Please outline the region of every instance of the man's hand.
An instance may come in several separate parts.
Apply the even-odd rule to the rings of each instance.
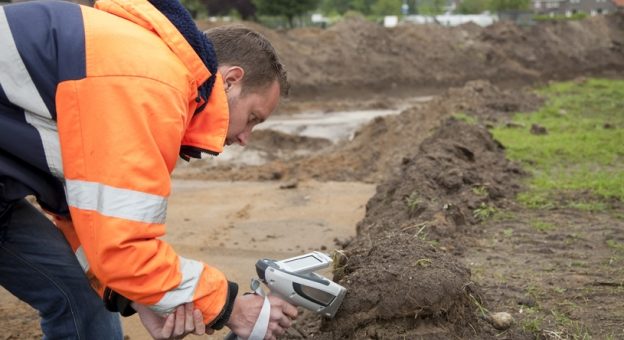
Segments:
[[[252,331],[263,305],[264,297],[253,294],[247,294],[236,298],[231,315],[226,325],[237,335],[242,338],[248,338]],[[280,335],[284,334],[287,328],[291,326],[292,322],[297,316],[298,312],[296,307],[277,297],[269,295],[268,297],[271,307],[270,318],[267,332],[264,338],[266,340],[274,340]]]
[[[133,302],[132,306],[138,313],[142,323],[152,337],[159,340],[166,339],[181,339],[190,334],[202,335],[205,334],[212,334],[215,330],[206,329],[201,311],[193,308],[193,304],[189,303],[178,306],[174,312],[165,317],[153,311],[146,306]]]

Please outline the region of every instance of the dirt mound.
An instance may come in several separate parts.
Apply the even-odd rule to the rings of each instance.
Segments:
[[[414,236],[436,241],[458,253],[463,249],[463,244],[448,241],[460,235],[467,226],[478,223],[487,215],[492,215],[497,206],[504,205],[506,198],[512,198],[520,188],[519,180],[524,174],[520,167],[506,159],[503,148],[483,126],[469,124],[450,118],[437,130],[435,134],[423,142],[413,157],[404,158],[399,174],[390,178],[377,188],[377,194],[367,203],[367,213],[364,220],[358,224],[358,232],[372,237],[389,231],[400,230],[407,231]]]
[[[516,112],[529,111],[541,104],[542,100],[529,92],[518,90],[513,91],[500,89],[486,81],[473,81],[460,88],[452,88],[429,102],[415,106],[395,116],[379,117],[359,130],[351,142],[326,148],[314,156],[290,158],[286,161],[278,160],[263,165],[243,168],[230,166],[205,169],[199,173],[195,172],[191,174],[180,171],[175,176],[211,179],[250,180],[305,179],[311,178],[319,180],[379,182],[386,176],[392,175],[393,169],[397,168],[403,157],[417,152],[419,144],[436,129],[444,118],[457,113],[467,113],[480,117],[485,121],[495,121],[507,117]],[[193,167],[202,167],[201,162]]]
[[[474,305],[472,299],[479,299],[470,278],[470,272],[449,255],[406,233],[394,232],[372,240],[362,235],[347,248],[344,266],[339,268],[334,279],[348,288],[348,293],[335,319],[322,324],[319,330],[319,337],[332,339],[343,338],[359,339],[368,338],[394,338],[398,337],[413,338],[425,336],[429,339],[447,339],[451,334],[465,338],[475,338],[481,327],[474,312]]]
[[[252,140],[254,144],[250,144],[250,148],[269,152],[290,153],[303,150],[318,150],[329,146],[332,144],[329,140],[322,138],[317,138],[302,136],[296,136],[272,130],[258,130],[253,132]]]
[[[404,159],[399,172],[378,186],[376,195],[368,202],[366,216],[358,225],[356,238],[345,246],[342,261],[335,270],[335,280],[350,289],[342,308],[334,320],[324,322],[314,333],[321,338],[416,338],[439,339],[455,338],[472,339],[494,338],[492,328],[480,320],[475,310],[484,303],[480,300],[477,287],[472,283],[470,272],[452,256],[463,252],[464,232],[469,225],[479,223],[484,215],[505,204],[505,200],[518,192],[523,174],[520,168],[506,159],[503,148],[484,127],[448,118],[433,135],[423,141],[413,155]]]
[[[461,85],[471,80],[486,79],[498,84],[532,84],[536,82],[555,79],[568,79],[581,75],[621,75],[624,70],[624,19],[621,13],[605,16],[596,16],[580,21],[543,22],[532,26],[518,26],[509,22],[502,22],[483,28],[473,25],[463,25],[456,27],[405,24],[394,28],[385,28],[363,19],[353,18],[341,22],[327,29],[305,28],[283,31],[273,31],[252,23],[247,24],[263,33],[273,42],[288,69],[294,96],[298,98],[332,97],[339,98],[347,96],[363,99],[380,92],[386,96],[411,95],[415,92]]]

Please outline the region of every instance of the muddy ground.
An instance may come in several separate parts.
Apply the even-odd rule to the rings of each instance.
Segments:
[[[174,175],[177,187],[170,202],[168,239],[181,254],[213,263],[244,286],[253,272],[253,263],[260,257],[282,258],[311,250],[342,251],[334,279],[350,290],[335,320],[324,320],[305,312],[285,337],[329,339],[511,339],[624,338],[623,262],[605,240],[622,240],[623,219],[613,214],[564,209],[530,210],[513,200],[528,175],[518,165],[506,159],[504,148],[488,133],[487,126],[508,122],[514,113],[534,111],[544,102],[524,85],[583,75],[622,76],[624,23],[621,16],[593,17],[581,22],[561,22],[523,28],[503,22],[484,29],[470,25],[450,29],[434,26],[402,27],[388,30],[360,20],[348,21],[326,30],[306,29],[283,32],[264,31],[283,53],[293,81],[294,98],[283,104],[281,115],[310,110],[332,111],[345,109],[396,108],[408,105],[400,114],[376,118],[348,140],[337,143],[267,131],[255,133],[256,148],[270,155],[265,163],[256,166],[212,165],[209,160],[178,168]],[[40,339],[35,313],[3,291],[0,295],[0,326],[6,339]],[[497,330],[486,319],[490,312],[509,312],[515,321],[507,330]],[[123,320],[129,339],[148,339],[135,317]],[[484,205],[498,210],[497,218],[484,220],[473,212]],[[537,232],[530,222],[536,220],[545,221],[557,227]],[[456,114],[475,116],[478,124],[466,124]],[[436,96],[424,103],[413,99],[433,92]],[[612,201],[613,210],[623,209],[622,202]],[[322,101],[314,99],[327,91]]]

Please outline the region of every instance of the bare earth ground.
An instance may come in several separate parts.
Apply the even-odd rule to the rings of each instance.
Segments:
[[[624,226],[621,214],[595,213],[572,210],[529,210],[514,203],[513,196],[522,189],[522,181],[527,175],[515,164],[507,160],[503,149],[482,125],[467,124],[448,116],[458,108],[485,121],[505,122],[512,112],[536,109],[542,100],[520,91],[503,91],[486,82],[473,82],[460,89],[452,89],[435,100],[394,117],[375,119],[352,140],[327,156],[342,154],[343,161],[360,166],[344,169],[340,162],[322,162],[321,155],[314,172],[328,177],[309,175],[305,160],[289,163],[288,171],[297,174],[288,181],[233,182],[177,182],[170,204],[168,240],[185,256],[201,259],[222,268],[228,276],[244,285],[253,274],[253,264],[260,257],[282,258],[315,249],[332,250],[337,237],[346,254],[334,278],[350,290],[336,319],[327,322],[305,313],[288,334],[288,338],[349,339],[513,339],[624,338],[622,249],[610,247],[607,240],[622,241],[621,232]],[[0,294],[1,324],[7,339],[39,338],[34,312],[6,294]],[[499,332],[481,318],[485,310],[509,312],[516,320],[512,328]],[[501,215],[484,223],[471,213],[483,203],[497,208]],[[147,339],[135,317],[123,321],[130,339]],[[380,178],[376,191],[371,184],[327,181],[342,171],[344,178],[367,180]],[[229,170],[232,178],[262,170],[263,166]],[[419,131],[420,120],[427,113],[439,122]],[[531,224],[537,220],[553,223],[554,228],[538,232]],[[613,201],[611,211],[622,211],[622,202]],[[382,151],[393,156],[372,158],[366,152],[381,155]],[[310,181],[317,176],[325,181]],[[301,238],[304,230],[312,232]],[[389,140],[403,143],[383,143]]]
[[[295,188],[281,189],[279,182],[211,182],[185,181],[174,183],[174,192],[171,196],[168,213],[168,234],[166,238],[181,255],[206,262],[222,270],[229,279],[239,283],[241,292],[246,291],[251,278],[255,276],[255,262],[261,258],[282,259],[313,250],[323,250],[328,252],[336,247],[334,239],[344,240],[355,235],[355,223],[363,217],[365,203],[374,192],[374,185],[351,182],[328,182],[322,183],[311,181],[298,183]],[[5,291],[1,291],[0,298],[2,339],[36,339],[41,337],[36,314],[29,306],[19,301]],[[123,319],[126,335],[131,339],[150,339],[140,323],[137,316]],[[222,334],[213,337],[222,338]]]
[[[435,26],[399,27],[390,31],[360,20],[344,22],[327,30],[309,29],[278,32],[264,30],[283,55],[293,80],[295,100],[283,106],[285,114],[310,109],[397,108],[397,101],[432,93],[441,94],[428,103],[416,103],[397,116],[378,118],[360,130],[350,142],[336,145],[269,134],[259,138],[265,151],[280,147],[276,142],[302,145],[315,151],[306,156],[294,156],[251,167],[198,167],[176,173],[178,179],[196,178],[220,182],[179,182],[170,204],[168,240],[184,255],[214,264],[244,286],[253,274],[253,265],[259,257],[286,257],[314,249],[333,250],[336,237],[345,252],[334,278],[350,290],[336,319],[327,322],[305,313],[289,333],[287,338],[414,339],[517,339],[624,338],[624,250],[609,244],[608,240],[623,241],[622,202],[611,202],[611,213],[594,213],[576,210],[528,210],[514,202],[514,195],[523,189],[524,171],[505,158],[504,150],[482,125],[467,125],[448,116],[459,113],[478,116],[484,125],[504,122],[515,112],[533,111],[542,100],[516,86],[504,89],[491,84],[530,84],[580,75],[619,75],[624,69],[624,18],[620,14],[577,22],[556,22],[526,28],[502,22],[484,29],[469,25],[449,29]],[[0,293],[0,328],[5,339],[40,339],[35,313],[6,293]],[[508,330],[496,330],[481,318],[486,311],[511,313],[516,322]],[[480,221],[472,212],[484,203],[502,213],[495,219]],[[135,317],[123,321],[130,339],[147,339]],[[538,220],[555,226],[547,230],[536,230],[532,222]],[[460,88],[441,90],[456,83]],[[283,184],[294,189],[279,189]]]

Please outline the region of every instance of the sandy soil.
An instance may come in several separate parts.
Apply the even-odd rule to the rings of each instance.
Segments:
[[[343,241],[355,235],[355,225],[364,215],[365,202],[374,194],[374,185],[351,182],[327,182],[323,183],[311,181],[290,184],[296,188],[280,189],[280,182],[223,182],[175,181],[168,212],[168,234],[166,238],[181,255],[206,262],[222,270],[230,279],[239,283],[242,292],[246,291],[250,279],[256,275],[254,268],[255,262],[261,258],[282,259],[314,250],[330,251],[336,247],[334,238]],[[3,331],[3,339],[41,339],[36,312],[26,305],[2,289],[0,293],[0,327]],[[136,316],[123,319],[124,329],[129,339],[150,339]],[[223,336],[222,332],[211,337],[217,339]]]

